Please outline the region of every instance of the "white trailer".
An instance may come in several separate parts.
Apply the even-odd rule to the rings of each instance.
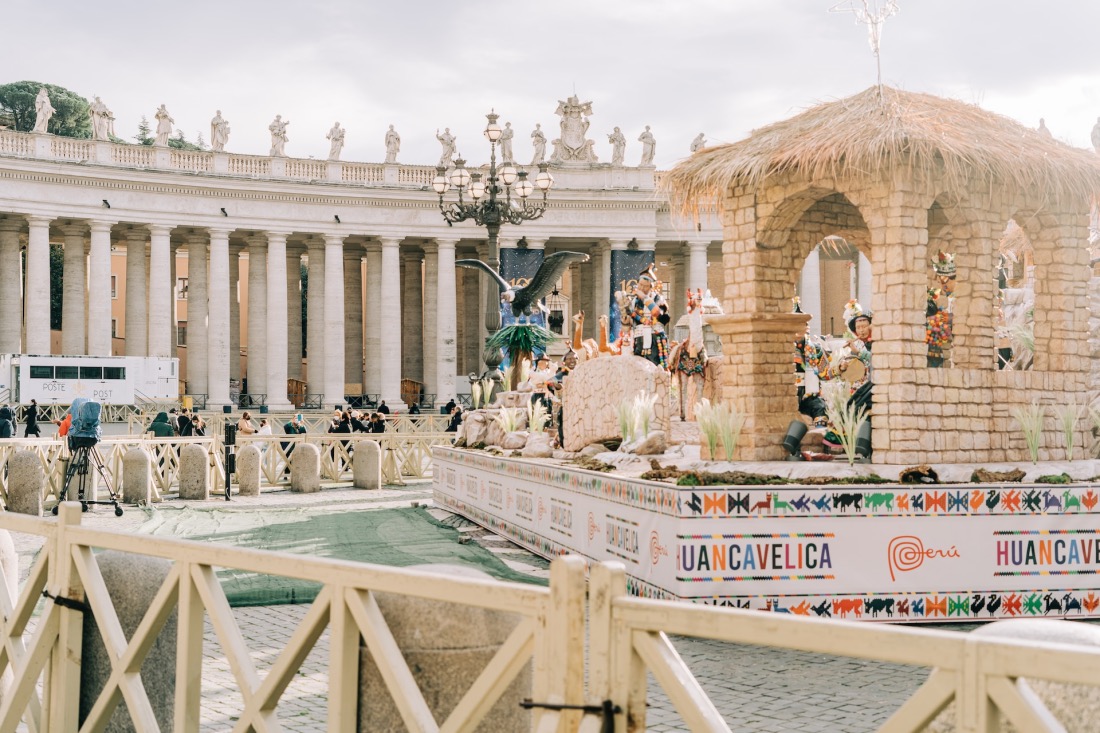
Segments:
[[[132,405],[145,401],[175,400],[179,398],[178,358],[80,356],[52,355],[0,354],[0,396],[8,395],[5,401],[24,405],[35,399],[40,405],[57,404],[71,404],[74,398],[83,397],[108,405]]]

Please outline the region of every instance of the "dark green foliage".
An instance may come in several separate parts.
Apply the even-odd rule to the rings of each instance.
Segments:
[[[11,113],[16,130],[26,132],[32,131],[36,121],[35,100],[40,89],[44,87],[48,90],[51,103],[56,110],[48,124],[47,131],[56,135],[79,138],[91,138],[91,125],[88,108],[89,104],[87,99],[69,90],[59,86],[32,81],[19,81],[0,86],[0,109]]]
[[[60,330],[62,325],[63,280],[64,260],[64,245],[50,243],[50,279],[51,283],[50,300],[50,330]]]
[[[550,345],[555,342],[557,337],[550,331],[540,326],[533,324],[510,325],[498,330],[487,342],[486,347],[493,349],[502,349],[511,355],[523,353],[530,354],[543,351]]]
[[[151,133],[151,128],[147,118],[144,114],[141,118],[138,128],[138,134],[134,136],[134,140],[140,145],[151,146],[155,140]]]
[[[1047,475],[1041,476],[1036,479],[1036,483],[1053,484],[1068,484],[1073,483],[1073,479],[1066,473],[1055,475]]]

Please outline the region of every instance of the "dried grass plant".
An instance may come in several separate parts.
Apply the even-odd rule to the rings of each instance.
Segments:
[[[1033,463],[1037,463],[1040,440],[1046,409],[1035,400],[1029,405],[1019,405],[1011,408],[1011,414],[1019,423],[1030,453]]]
[[[644,438],[650,433],[650,427],[655,417],[655,413],[654,409],[657,398],[657,394],[651,394],[639,393],[634,399],[634,413],[637,424],[636,429],[636,435],[640,438]]]
[[[520,426],[522,416],[524,412],[523,408],[513,408],[503,407],[498,412],[493,419],[505,434],[517,431]]]
[[[735,406],[728,403],[719,403],[716,407],[719,432],[721,436],[726,461],[732,461],[738,444],[741,432],[747,417],[744,413],[739,412]]]
[[[854,464],[856,456],[855,445],[860,426],[867,420],[867,412],[865,408],[857,407],[850,403],[850,393],[845,383],[829,385],[826,395],[826,412],[834,433],[839,437],[846,456],[850,465]]]
[[[480,380],[482,400],[482,407],[488,407],[493,400],[493,393],[496,383],[493,379],[487,377]]]
[[[527,409],[528,415],[528,430],[533,433],[543,431],[550,420],[550,416],[542,400],[535,400],[529,404]]]
[[[473,410],[479,409],[482,394],[482,390],[480,381],[476,381],[471,384],[471,406]]]
[[[1074,461],[1075,435],[1078,422],[1083,418],[1086,412],[1086,406],[1070,402],[1070,404],[1054,407],[1055,416],[1062,430],[1066,452],[1066,461]]]
[[[710,459],[715,460],[719,435],[719,427],[717,415],[717,406],[712,404],[708,399],[704,398],[695,405],[695,412],[697,425],[708,447]]]
[[[635,401],[627,399],[620,402],[617,408],[617,412],[622,438],[622,444],[624,445],[634,440],[637,421],[635,410]]]

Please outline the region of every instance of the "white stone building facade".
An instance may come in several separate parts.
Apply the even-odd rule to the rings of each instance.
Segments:
[[[251,394],[265,394],[271,409],[288,408],[287,379],[308,379],[308,393],[324,395],[324,405],[342,403],[346,394],[366,393],[400,406],[402,378],[416,380],[440,403],[469,389],[465,374],[480,370],[485,283],[476,272],[455,267],[454,260],[485,255],[485,230],[470,223],[447,226],[430,185],[434,167],[273,158],[220,152],[192,152],[0,130],[0,353],[175,356],[179,326],[186,323],[186,392],[205,396],[208,406],[228,404],[242,378]],[[560,295],[570,312],[600,313],[611,296],[610,263],[613,249],[652,249],[668,286],[674,318],[682,310],[685,287],[721,290],[721,228],[712,212],[693,219],[676,216],[657,189],[654,169],[594,165],[551,169],[556,180],[545,217],[501,230],[501,246],[588,252],[592,260],[572,269]],[[51,346],[49,244],[65,247],[61,337]],[[304,329],[299,272],[306,265],[309,285]],[[585,322],[585,337],[596,337],[596,318]],[[115,283],[125,294],[112,302],[112,259]],[[111,313],[116,300],[125,300],[124,313]],[[186,296],[176,289],[185,274]],[[112,339],[112,321],[123,340]]]

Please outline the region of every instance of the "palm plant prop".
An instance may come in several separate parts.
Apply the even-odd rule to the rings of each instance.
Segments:
[[[866,408],[857,407],[850,402],[848,391],[845,385],[833,385],[826,401],[826,414],[832,426],[832,430],[839,438],[850,465],[855,463],[855,444],[860,427],[867,418]]]
[[[1020,405],[1012,408],[1011,413],[1019,423],[1029,450],[1033,463],[1037,463],[1039,446],[1045,413],[1045,407],[1041,406],[1036,400],[1029,405]]]
[[[536,324],[513,324],[505,327],[493,334],[487,342],[486,349],[501,349],[506,352],[512,365],[518,365],[524,360],[531,361],[534,353],[545,351],[557,338],[552,332]],[[512,368],[508,381],[508,389],[515,391],[520,381],[520,370]]]

